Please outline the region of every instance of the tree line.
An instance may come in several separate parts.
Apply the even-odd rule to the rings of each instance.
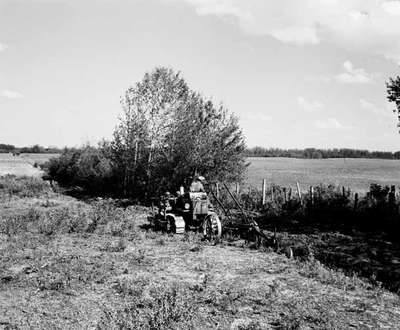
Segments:
[[[250,157],[282,157],[295,158],[314,159],[337,158],[360,158],[383,159],[400,159],[400,151],[393,152],[383,151],[372,151],[359,149],[343,148],[321,149],[316,148],[296,149],[266,148],[257,146],[252,148],[246,148],[244,152],[245,156]],[[80,149],[86,149],[87,145],[81,148],[68,148],[46,147],[37,144],[29,147],[17,147],[11,144],[0,143],[0,153],[57,153],[61,154],[65,150],[77,152]]]
[[[41,153],[61,153],[62,149],[55,147],[44,147],[40,145],[37,144],[32,146],[26,147],[17,147],[11,144],[0,143],[0,153],[34,153],[40,154]]]
[[[248,148],[245,153],[247,157],[285,157],[294,158],[315,159],[338,158],[363,158],[386,159],[400,159],[400,151],[393,152],[383,151],[373,151],[345,148],[323,149],[312,148],[300,149],[291,149],[269,148],[258,147]]]

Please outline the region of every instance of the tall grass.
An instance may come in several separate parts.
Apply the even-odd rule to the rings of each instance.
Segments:
[[[49,183],[41,179],[42,178],[23,176],[7,175],[5,176],[0,176],[0,196],[6,196],[31,197],[39,197],[46,194],[51,193],[52,189]]]
[[[36,233],[48,236],[63,233],[95,233],[101,235],[108,235],[120,237],[132,236],[135,232],[134,225],[134,217],[131,210],[124,210],[115,206],[113,202],[106,200],[94,203],[90,205],[77,203],[72,203],[66,206],[58,207],[47,209],[36,209],[32,208],[22,213],[0,215],[0,234],[11,236],[26,232]]]
[[[193,295],[189,289],[179,284],[174,283],[167,285],[150,285],[146,286],[147,282],[139,281],[121,281],[116,284],[115,288],[119,294],[124,296],[124,304],[118,308],[105,308],[102,316],[97,326],[97,329],[147,329],[151,330],[182,329],[190,329],[194,326],[190,323],[195,313],[193,301]]]

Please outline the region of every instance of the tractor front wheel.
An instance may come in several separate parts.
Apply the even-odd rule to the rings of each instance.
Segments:
[[[203,223],[203,233],[206,239],[220,238],[222,234],[222,226],[221,222],[219,218],[216,214],[211,214],[206,217]]]

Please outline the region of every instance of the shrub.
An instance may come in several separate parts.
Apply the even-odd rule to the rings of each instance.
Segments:
[[[115,182],[113,179],[113,173],[111,161],[105,154],[104,149],[87,146],[81,149],[65,149],[59,157],[50,159],[43,167],[47,174],[47,179],[54,180],[64,187],[72,187],[76,186],[81,187],[88,193],[97,195],[101,195],[114,192]]]

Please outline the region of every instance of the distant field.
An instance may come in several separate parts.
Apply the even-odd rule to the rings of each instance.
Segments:
[[[400,186],[400,160],[362,159],[306,159],[284,158],[248,158],[250,164],[247,177],[247,185],[253,187],[261,187],[262,178],[266,178],[268,184],[275,184],[295,187],[297,181],[303,190],[308,189],[312,185],[317,185],[321,183],[350,187],[352,191],[366,191],[371,183],[378,183],[382,185],[393,185]],[[0,154],[0,176],[7,174],[35,176],[39,176],[42,172],[33,166],[35,162],[41,164],[53,157],[57,157],[59,154],[22,154],[18,156],[12,156],[12,154]]]
[[[400,186],[400,160],[362,159],[305,159],[283,158],[248,158],[250,163],[247,182],[249,186],[256,187],[261,187],[262,178],[266,178],[268,185],[273,183],[284,186],[295,186],[297,181],[300,183],[302,190],[308,189],[310,185],[316,185],[322,183],[350,187],[352,191],[366,191],[371,183],[377,183],[383,185],[393,185]]]
[[[14,156],[11,154],[0,154],[0,175],[12,174],[16,175],[39,176],[42,172],[40,169],[33,166],[36,163],[41,164],[45,162],[51,158],[59,155],[57,154],[22,154],[18,156]]]

